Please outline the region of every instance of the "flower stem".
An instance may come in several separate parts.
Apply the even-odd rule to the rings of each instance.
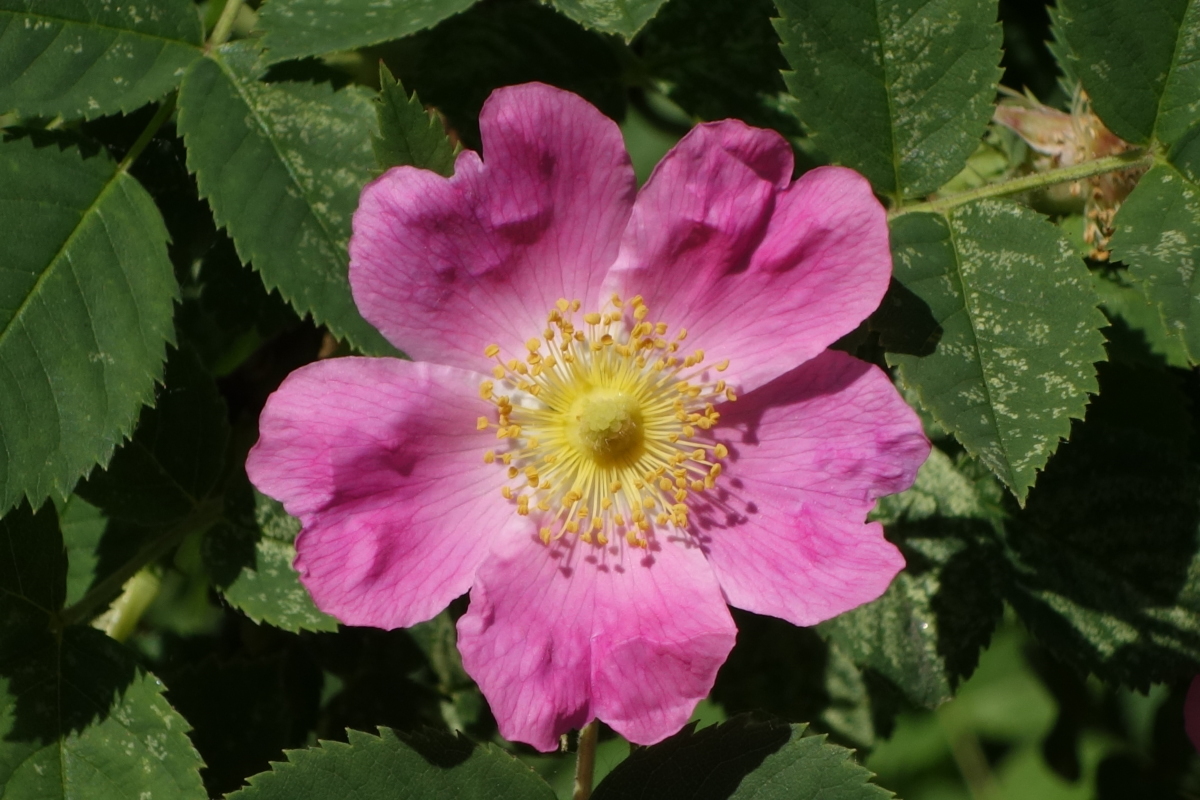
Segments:
[[[144,567],[160,558],[181,542],[190,533],[208,528],[220,518],[221,508],[220,503],[210,501],[197,506],[191,515],[181,523],[165,531],[141,547],[134,556],[90,589],[79,601],[57,614],[57,625],[62,628],[88,620],[120,594],[128,581]]]
[[[1077,181],[1107,172],[1151,166],[1156,156],[1144,151],[1131,151],[1126,153],[1101,158],[1066,167],[1054,169],[984,186],[938,199],[897,207],[890,212],[891,217],[917,212],[928,212],[941,213],[964,204],[987,198],[1013,194],[1049,186],[1060,183]]]
[[[587,800],[591,796],[594,773],[596,750],[598,739],[598,721],[594,720],[582,727],[579,736],[573,796],[573,800]]]

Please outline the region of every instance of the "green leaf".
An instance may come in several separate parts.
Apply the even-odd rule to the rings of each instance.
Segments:
[[[467,147],[479,148],[478,115],[483,104],[495,88],[537,80],[581,95],[612,119],[623,119],[627,92],[622,67],[611,43],[599,34],[580,27],[548,7],[534,3],[516,2],[485,2],[405,41],[403,65],[411,67],[398,72],[406,87],[417,92],[423,100],[446,115],[448,123]]]
[[[264,622],[295,633],[301,630],[337,631],[337,620],[318,610],[292,565],[295,558],[294,540],[300,529],[300,522],[286,514],[281,504],[255,491],[252,497],[227,499],[227,521],[211,529],[204,542],[204,562],[225,600],[256,622]]]
[[[738,632],[738,643],[721,669],[709,698],[732,715],[747,712],[766,712],[781,718],[810,720],[814,728],[830,735],[840,745],[870,748],[876,743],[872,698],[860,670],[837,645],[824,640],[814,628],[800,628],[782,620],[732,609]]]
[[[910,523],[888,531],[905,555],[907,565],[880,598],[823,624],[820,630],[861,666],[871,668],[894,683],[912,702],[930,709],[951,698],[959,684],[974,672],[980,650],[986,646],[1003,609],[999,587],[992,577],[999,550],[990,542],[987,525],[936,518],[925,522]]]
[[[1168,144],[1177,140],[1200,116],[1200,17],[1200,2],[1189,0],[1063,0],[1058,3],[1057,28],[1067,45],[1071,70],[1079,77],[1096,113],[1112,131],[1125,140],[1141,144],[1157,140]]]
[[[0,683],[0,782],[6,798],[46,800],[84,797],[94,800],[155,796],[202,799],[206,796],[198,773],[202,764],[186,735],[189,725],[164,701],[161,682],[140,668],[136,658],[107,636],[89,628],[71,627],[55,634],[49,627],[50,615],[61,607],[66,567],[56,517],[50,505],[34,516],[24,505],[0,521]]]
[[[1003,490],[976,461],[961,458],[958,464],[940,450],[934,448],[909,491],[882,499],[873,515],[888,524],[888,536],[905,553],[906,566],[880,598],[821,625],[821,631],[861,666],[873,669],[901,689],[911,702],[931,709],[952,697],[960,683],[974,672],[980,650],[986,646],[1003,609],[994,567],[1000,557],[993,535],[1004,514],[1000,506]]]
[[[95,579],[99,563],[98,549],[108,521],[101,510],[89,504],[77,495],[71,495],[59,510],[60,526],[68,561],[65,605],[69,606],[82,598]]]
[[[878,192],[896,197],[927,195],[958,173],[974,150],[991,116],[999,70],[1001,34],[994,1],[982,0],[776,0],[781,17],[774,22],[782,42],[782,52],[792,68],[783,78],[798,101],[801,120],[816,144],[837,162],[857,169],[869,178]]]
[[[788,66],[779,50],[779,39],[770,21],[775,8],[772,0],[673,0],[651,21],[637,38],[641,64],[672,101],[690,114],[707,121],[735,117],[755,126],[774,128],[794,137],[801,134],[799,121],[785,103],[790,100],[780,72]]]
[[[159,401],[155,407],[144,409],[134,436],[117,451],[107,468],[97,470],[77,487],[77,493],[87,501],[101,507],[108,516],[147,526],[168,525],[182,521],[213,493],[225,461],[225,450],[229,437],[228,412],[214,382],[191,351],[179,349],[170,356]]]
[[[1029,209],[1004,201],[987,201],[959,207],[946,217],[921,212],[896,217],[891,225],[895,278],[925,303],[942,331],[932,355],[888,354],[888,363],[898,367],[902,382],[917,391],[921,404],[974,455],[996,474],[1021,502],[1059,441],[1070,433],[1070,418],[1082,418],[1088,394],[1096,391],[1094,362],[1105,359],[1099,328],[1105,324],[1085,266],[1060,230]]]
[[[263,6],[258,25],[264,32],[263,40],[269,63],[357,48],[405,37],[431,26],[470,7],[477,0],[390,0],[382,3],[377,0],[271,0]]]
[[[584,26],[605,33],[620,35],[628,42],[653,18],[665,0],[553,0],[554,6],[564,14]]]
[[[395,79],[385,65],[380,62],[380,93],[376,100],[379,135],[372,140],[378,168],[383,171],[395,166],[415,166],[431,170],[449,178],[453,171],[456,149],[447,136],[438,117],[425,111],[415,92],[409,98],[402,84]]]
[[[129,434],[142,404],[152,400],[154,383],[161,378],[166,346],[173,336],[171,319],[178,290],[166,249],[167,232],[154,202],[140,184],[102,156],[84,160],[74,150],[62,151],[53,146],[36,149],[27,141],[0,143],[0,215],[7,227],[0,278],[0,466],[0,514],[26,496],[36,506],[53,493],[66,496],[78,478],[96,464],[105,464],[121,439]]]
[[[925,520],[935,516],[952,519],[978,519],[998,524],[1003,520],[1004,512],[1001,506],[1003,491],[985,470],[981,470],[977,462],[961,456],[957,462],[940,449],[934,448],[920,469],[913,486],[904,492],[881,498],[870,517],[887,525]]]
[[[1146,295],[1161,308],[1168,332],[1182,339],[1192,363],[1200,363],[1200,277],[1197,270],[1200,259],[1200,186],[1191,181],[1172,165],[1160,163],[1143,177],[1120,209],[1114,222],[1116,232],[1112,241],[1113,255],[1130,266],[1130,275],[1142,284]]]
[[[91,118],[135,109],[174,90],[187,67],[200,56],[201,26],[193,4],[187,0],[154,0],[142,6],[132,3],[114,3],[103,0],[47,0],[35,3],[24,0],[0,0],[0,112],[14,110],[26,116]]]
[[[178,125],[187,146],[187,167],[195,173],[200,194],[210,202],[217,223],[227,228],[243,261],[252,263],[269,289],[278,289],[285,300],[364,353],[378,355],[397,353],[358,313],[349,289],[347,245],[360,190],[371,176],[374,164],[370,141],[376,124],[368,92],[353,88],[335,92],[329,86],[304,83],[263,83],[255,44],[241,40],[223,47],[194,65],[185,78],[180,92]]]
[[[893,794],[868,782],[872,774],[852,760],[852,751],[824,743],[824,736],[803,736],[806,725],[741,715],[723,724],[695,731],[689,728],[651,748],[638,749],[623,762],[595,789],[594,800],[677,799],[749,800],[883,800]]]
[[[1007,598],[1033,634],[1061,657],[1109,682],[1119,682],[1145,691],[1151,683],[1181,680],[1200,672],[1200,469],[1191,459],[1192,413],[1174,375],[1159,368],[1113,362],[1100,366],[1100,396],[1090,405],[1085,423],[1077,423],[1071,439],[1051,461],[1022,514],[1006,526],[1009,569]]]
[[[453,797],[457,800],[554,799],[552,789],[528,767],[493,745],[477,745],[468,740],[434,733],[403,737],[390,729],[381,728],[379,737],[353,730],[348,731],[349,744],[324,740],[318,747],[287,752],[288,763],[274,763],[272,771],[249,778],[249,786],[228,796],[230,800],[317,800],[352,796],[359,800],[395,800],[442,797]]]
[[[1093,272],[1093,285],[1110,320],[1119,320],[1140,335],[1146,348],[1167,365],[1186,369],[1190,366],[1189,357],[1184,341],[1177,331],[1168,330],[1161,307],[1147,298],[1141,285],[1133,283],[1128,276],[1128,270],[1114,269]],[[1136,360],[1141,357],[1141,353],[1113,353],[1114,335],[1110,330],[1108,347],[1111,359],[1126,354]]]

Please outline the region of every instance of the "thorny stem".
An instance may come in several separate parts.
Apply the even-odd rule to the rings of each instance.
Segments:
[[[146,544],[130,559],[94,586],[78,601],[58,614],[57,625],[63,628],[91,619],[100,608],[105,606],[121,593],[126,583],[144,567],[166,554],[192,532],[206,529],[220,518],[221,507],[218,502],[209,501],[198,506],[187,519]]]
[[[210,50],[219,46],[227,41],[231,33],[236,18],[242,4],[242,0],[227,0],[220,16],[205,46],[205,50]]]
[[[573,800],[587,800],[591,796],[594,773],[596,750],[598,739],[598,720],[593,720],[581,729],[578,742],[576,768],[573,795]]]
[[[992,184],[934,200],[901,206],[892,210],[889,216],[894,217],[913,212],[944,212],[961,205],[982,199],[1018,193],[1062,183],[1080,180],[1108,172],[1151,166],[1156,156],[1144,151],[1132,151],[1125,153],[1101,158],[1070,166],[1064,167]]]

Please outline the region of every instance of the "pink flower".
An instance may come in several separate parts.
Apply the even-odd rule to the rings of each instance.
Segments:
[[[696,126],[663,160],[640,193],[617,126],[576,95],[532,83],[496,91],[480,114],[484,156],[463,151],[450,180],[416,168],[397,167],[365,188],[354,222],[349,279],[361,313],[415,360],[345,358],[314,363],[294,372],[267,403],[247,466],[252,482],[303,522],[295,565],[319,607],[347,624],[397,628],[427,620],[470,589],[470,608],[457,624],[463,663],[488,698],[503,736],[552,751],[560,734],[598,717],[635,743],[655,743],[679,729],[711,687],[737,633],[726,604],[810,626],[879,596],[903,564],[902,556],[865,517],[877,497],[906,489],[930,449],[918,421],[881,370],[826,348],[873,311],[887,288],[891,267],[884,213],[863,177],[845,168],[817,168],[792,183],[792,150],[778,134],[729,121]]]

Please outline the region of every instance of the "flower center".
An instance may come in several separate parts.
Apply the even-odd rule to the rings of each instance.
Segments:
[[[623,391],[600,386],[578,397],[565,417],[565,437],[576,449],[589,455],[599,464],[613,465],[644,444],[642,408],[637,398]]]
[[[478,429],[495,428],[502,447],[485,452],[484,461],[506,468],[510,483],[501,490],[520,515],[538,515],[541,540],[547,544],[568,534],[600,547],[621,536],[632,546],[646,547],[656,527],[688,528],[688,496],[713,488],[729,450],[709,433],[721,416],[713,403],[737,399],[731,389],[712,375],[728,368],[728,361],[706,367],[704,352],[680,353],[688,332],[682,328],[669,338],[667,324],[647,322],[649,310],[639,296],[625,303],[615,294],[604,311],[583,314],[583,327],[574,324],[582,303],[561,299],[549,313],[543,335],[528,340],[523,358],[502,358],[499,345],[488,345],[484,354],[495,359],[494,378],[481,384],[480,396],[496,405],[496,418],[480,417]]]

